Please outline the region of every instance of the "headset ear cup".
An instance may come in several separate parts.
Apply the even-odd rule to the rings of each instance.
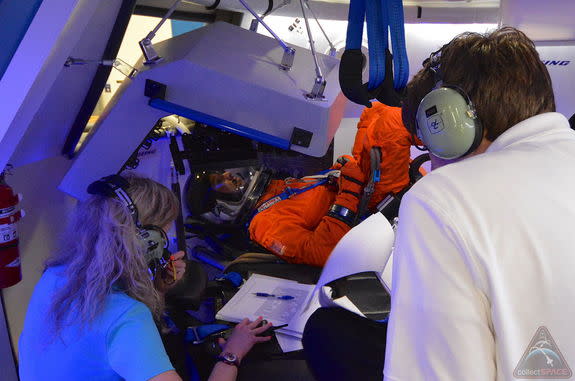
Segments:
[[[477,115],[476,110],[470,98],[464,90],[457,86],[446,85],[445,87],[450,88],[458,92],[465,100],[468,108],[466,114],[473,119],[473,126],[475,133],[472,143],[469,148],[462,156],[464,156],[472,152],[477,149],[481,142],[483,137],[483,126]]]
[[[478,128],[476,115],[469,97],[460,88],[449,86],[443,86],[428,93],[420,103],[416,115],[419,137],[434,156],[448,160],[460,158],[474,150],[480,142],[482,137],[481,127]]]
[[[164,231],[159,227],[152,225],[147,225],[141,228],[138,233],[138,237],[145,256],[146,263],[149,263],[154,260],[162,258],[164,251],[168,246],[168,242],[167,237]]]
[[[473,142],[471,146],[468,151],[465,155],[470,153],[477,149],[481,143],[483,139],[484,129],[483,130],[483,125],[477,116],[475,118],[475,137]],[[470,112],[474,113],[476,116],[476,112],[474,107],[472,103],[470,103]]]
[[[416,127],[416,134],[415,134],[417,138],[423,142],[423,140],[421,132],[419,128],[420,127]]]

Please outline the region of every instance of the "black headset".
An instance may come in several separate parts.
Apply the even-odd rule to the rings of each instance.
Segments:
[[[137,207],[128,193],[129,183],[124,177],[117,174],[104,177],[90,184],[86,190],[89,194],[118,199],[128,210],[133,220],[136,227],[136,233],[145,254],[145,258],[149,268],[150,276],[154,279],[157,271],[167,265],[170,255],[168,248],[169,241],[163,229],[154,225],[142,225],[139,219]]]

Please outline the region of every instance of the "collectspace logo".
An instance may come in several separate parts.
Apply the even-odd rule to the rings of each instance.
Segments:
[[[543,326],[538,328],[527,349],[518,364],[513,374],[516,379],[567,379],[572,377],[572,372],[555,342],[546,327]]]

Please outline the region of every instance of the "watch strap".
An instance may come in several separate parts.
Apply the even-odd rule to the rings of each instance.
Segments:
[[[239,367],[239,360],[236,355],[233,354],[228,352],[224,352],[217,357],[217,361],[220,361],[226,363],[224,364],[232,365],[238,367]]]
[[[347,224],[348,226],[353,227],[355,218],[356,217],[356,213],[349,209],[340,205],[333,204],[328,211],[327,215],[331,217],[339,220]]]

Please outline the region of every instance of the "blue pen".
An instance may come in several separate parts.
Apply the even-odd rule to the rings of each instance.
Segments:
[[[256,295],[254,296],[261,297],[269,297],[278,299],[283,300],[291,300],[295,298],[295,297],[288,295],[282,295],[280,296],[272,294],[261,292],[257,292],[252,294]]]

